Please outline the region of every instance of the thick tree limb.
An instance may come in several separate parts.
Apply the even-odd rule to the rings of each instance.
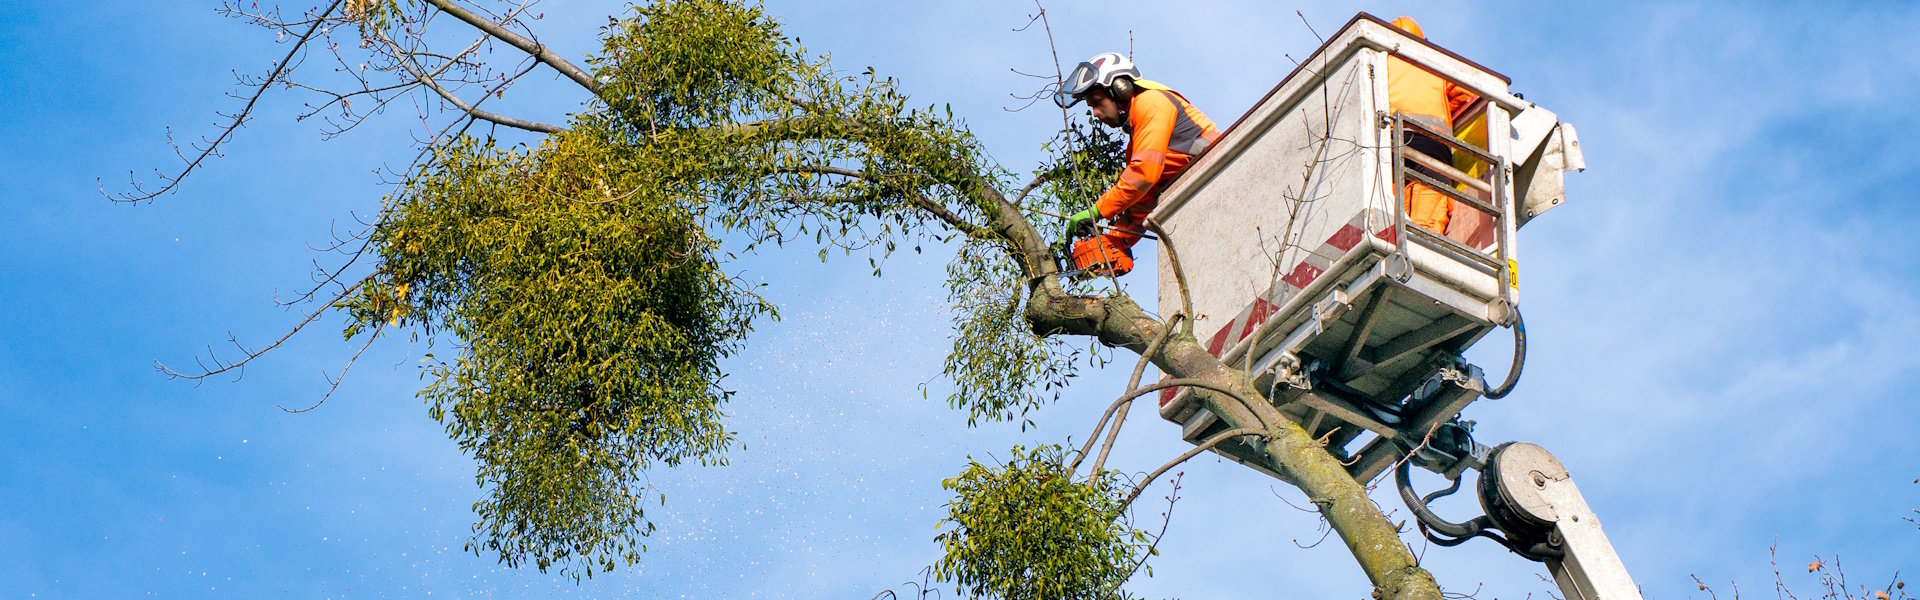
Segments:
[[[956,181],[947,182],[973,201],[989,220],[988,228],[1012,245],[1016,256],[1029,280],[1059,291],[1061,284],[1051,276],[1059,273],[1050,246],[1016,205],[1009,201],[985,178],[970,168],[959,170],[965,174]]]
[[[1260,397],[1245,370],[1231,368],[1207,351],[1191,333],[1176,333],[1150,358],[1156,366],[1172,377],[1204,383],[1209,393],[1196,393],[1196,399],[1231,428],[1266,432],[1267,440],[1257,448],[1278,470],[1281,478],[1302,489],[1318,506],[1384,599],[1440,600],[1440,592],[1431,575],[1419,567],[1394,526],[1324,446]],[[1126,296],[1080,296],[1067,293],[1056,277],[1051,277],[1052,257],[1045,242],[1015,209],[988,213],[994,220],[995,230],[1007,236],[1027,264],[1032,283],[1025,316],[1036,335],[1091,335],[1103,343],[1144,354],[1169,326],[1155,319]]]
[[[1206,382],[1208,391],[1233,390],[1233,394],[1199,393],[1197,399],[1232,429],[1255,429],[1266,432],[1267,439],[1257,450],[1278,468],[1280,477],[1303,490],[1316,504],[1385,599],[1439,600],[1441,592],[1430,574],[1417,566],[1416,560],[1400,539],[1398,530],[1373,503],[1360,483],[1356,482],[1324,447],[1269,403],[1260,400],[1245,371],[1231,368],[1206,351],[1191,334],[1176,333],[1152,360],[1162,371],[1178,378]],[[1056,284],[1037,286],[1029,298],[1027,317],[1036,331],[1095,336],[1104,343],[1143,352],[1166,328],[1125,296],[1095,297],[1068,295]]]
[[[430,5],[532,56],[537,60],[551,67],[595,95],[601,92],[603,85],[588,73],[536,41],[517,34],[494,22],[457,5],[450,0],[424,0]]]

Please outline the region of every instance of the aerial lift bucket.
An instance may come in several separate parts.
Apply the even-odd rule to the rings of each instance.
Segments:
[[[1494,449],[1475,443],[1461,411],[1480,397],[1505,395],[1521,365],[1518,354],[1505,383],[1490,390],[1480,369],[1461,359],[1463,351],[1498,328],[1513,328],[1517,350],[1524,350],[1517,232],[1524,223],[1564,202],[1563,173],[1585,169],[1575,132],[1551,112],[1508,92],[1508,78],[1364,13],[1358,15],[1226,131],[1225,136],[1164,192],[1151,219],[1160,224],[1159,305],[1184,310],[1210,352],[1231,364],[1247,367],[1258,390],[1344,461],[1353,477],[1369,482],[1397,464],[1421,466],[1457,481],[1465,469],[1486,470]],[[1449,124],[1407,117],[1388,106],[1388,61],[1400,61],[1435,74],[1478,98]],[[1169,389],[1160,396],[1160,415],[1182,426],[1182,437],[1197,444],[1227,428],[1186,390]],[[1453,206],[1445,232],[1414,225],[1407,215],[1407,193],[1416,188],[1432,189]],[[1280,470],[1244,443],[1216,445],[1222,455],[1275,476]],[[1442,142],[1453,156],[1450,162],[1407,148],[1414,136]]]

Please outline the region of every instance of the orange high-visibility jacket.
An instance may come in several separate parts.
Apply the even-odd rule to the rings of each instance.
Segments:
[[[1218,140],[1221,134],[1208,118],[1176,92],[1154,82],[1142,80],[1135,83],[1143,89],[1131,99],[1128,129],[1130,133],[1128,163],[1118,181],[1097,200],[1095,207],[1102,218],[1112,218],[1151,197],[1157,185],[1183,172],[1206,146]]]
[[[1439,122],[1428,124],[1444,131],[1452,131],[1452,119],[1478,98],[1473,93],[1402,59],[1396,55],[1388,55],[1389,110],[1404,112],[1409,115],[1438,118]],[[1424,38],[1418,25],[1409,17],[1400,17],[1392,24],[1414,35]]]
[[[1391,109],[1411,115],[1438,118],[1443,130],[1451,130],[1451,118],[1476,100],[1477,96],[1465,89],[1395,56],[1390,56],[1388,60],[1389,105]]]

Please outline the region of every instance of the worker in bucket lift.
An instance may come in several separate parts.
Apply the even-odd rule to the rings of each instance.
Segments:
[[[1453,132],[1452,116],[1473,102],[1475,97],[1472,93],[1394,55],[1389,55],[1387,68],[1390,110],[1404,113],[1407,119],[1441,132]],[[1403,191],[1408,218],[1415,224],[1437,233],[1445,234],[1452,211],[1452,202],[1440,192],[1420,183],[1408,181]],[[1444,164],[1453,164],[1451,148],[1439,140],[1407,131],[1402,141],[1406,148],[1435,158]],[[1392,21],[1392,25],[1414,36],[1425,39],[1420,27],[1411,17],[1401,16]],[[1405,167],[1439,179],[1438,174],[1409,160],[1405,162]]]
[[[1122,127],[1129,135],[1127,164],[1117,181],[1088,208],[1068,218],[1069,236],[1086,237],[1073,244],[1071,255],[1078,270],[1091,275],[1124,275],[1133,268],[1132,247],[1141,239],[1145,218],[1156,206],[1159,193],[1221,135],[1213,123],[1180,94],[1159,83],[1143,79],[1131,60],[1119,53],[1102,53],[1078,65],[1055,96],[1055,102],[1065,109],[1085,100],[1097,120],[1109,127]],[[1110,225],[1096,235],[1095,220],[1108,219]]]

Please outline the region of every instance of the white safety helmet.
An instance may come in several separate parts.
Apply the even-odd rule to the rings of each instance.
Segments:
[[[1132,81],[1140,79],[1141,75],[1130,59],[1120,53],[1108,52],[1099,54],[1078,65],[1066,78],[1054,97],[1054,102],[1062,108],[1068,108],[1081,101],[1085,94],[1097,86],[1113,89],[1118,81],[1121,88],[1130,88]],[[1115,96],[1126,95],[1117,92]]]

